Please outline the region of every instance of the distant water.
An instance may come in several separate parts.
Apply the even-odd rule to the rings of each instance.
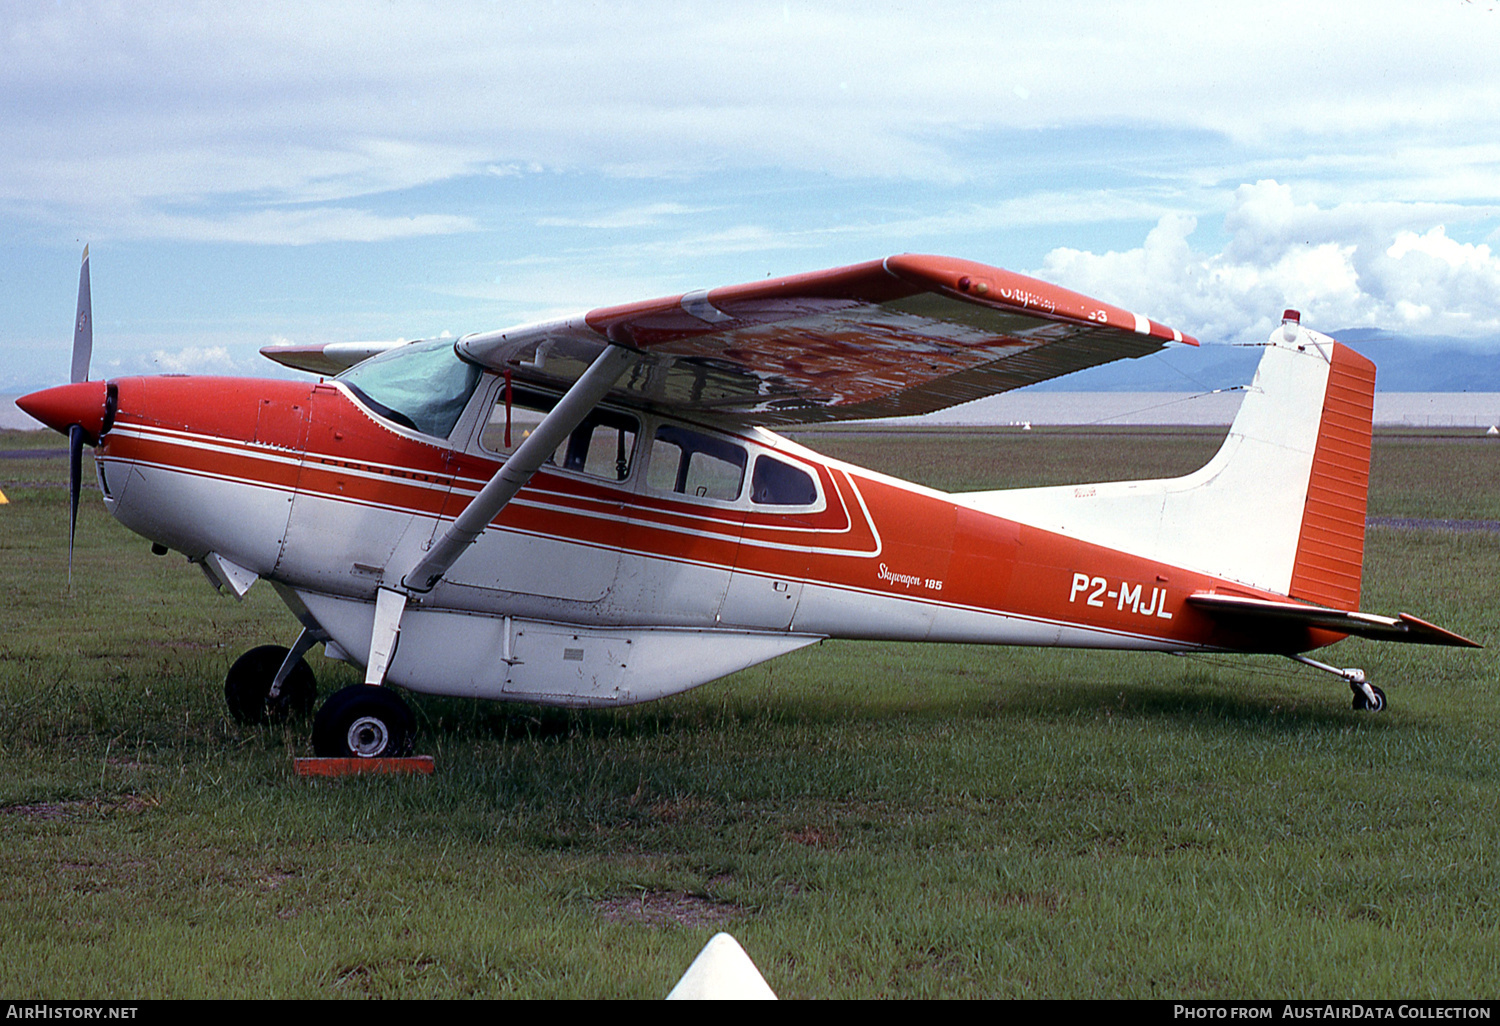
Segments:
[[[1213,425],[1228,426],[1238,410],[1245,392],[1239,390],[1210,393],[1137,392],[1011,392],[912,419],[914,423],[975,426],[1027,423],[1042,425]],[[1376,393],[1374,419],[1381,426],[1464,427],[1486,428],[1500,423],[1500,393]]]
[[[1043,425],[1229,425],[1238,409],[1244,392],[1227,391],[1205,394],[1162,392],[1045,392],[1017,391],[979,400],[962,406],[911,419],[912,423],[976,426],[1028,423]],[[1500,393],[1376,393],[1375,422],[1382,426],[1455,427],[1486,428],[1500,423]],[[37,429],[40,425],[14,406],[15,395],[0,396],[0,429]]]

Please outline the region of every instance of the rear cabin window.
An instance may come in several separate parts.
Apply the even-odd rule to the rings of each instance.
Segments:
[[[812,477],[801,469],[766,455],[761,455],[756,458],[752,475],[751,499],[754,504],[780,506],[808,506],[817,502],[817,490]]]
[[[657,430],[652,446],[647,475],[647,486],[658,491],[731,502],[738,498],[743,484],[748,457],[744,448],[729,441],[674,425],[662,425]]]
[[[629,476],[639,425],[635,418],[615,411],[596,409],[555,449],[546,465],[622,482]],[[501,390],[479,440],[482,448],[497,455],[509,457],[534,430],[557,402],[556,397],[513,386],[510,404],[506,402],[505,390]]]

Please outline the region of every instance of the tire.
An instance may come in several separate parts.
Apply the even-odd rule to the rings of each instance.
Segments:
[[[1375,700],[1372,704],[1360,688],[1353,688],[1353,697],[1352,708],[1357,711],[1381,712],[1386,708],[1386,696],[1382,689],[1372,684],[1371,688],[1375,696]]]
[[[224,692],[230,714],[240,725],[251,726],[269,723],[281,723],[293,718],[306,717],[312,712],[316,699],[316,680],[305,660],[299,660],[286,681],[274,706],[267,703],[272,682],[289,650],[282,646],[264,645],[250,650],[239,657],[231,667],[225,679]]]
[[[411,711],[404,701],[385,687],[358,684],[343,689],[329,698],[319,710],[314,720],[313,743],[315,754],[321,757],[346,758],[392,758],[410,756],[415,738],[415,723]]]

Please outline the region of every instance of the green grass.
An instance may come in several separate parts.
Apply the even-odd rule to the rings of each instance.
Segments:
[[[1328,652],[1329,661],[1366,667],[1392,700],[1386,714],[1355,714],[1336,680],[1284,661],[829,642],[667,701],[621,711],[585,713],[415,697],[423,750],[437,757],[432,778],[307,781],[293,776],[290,755],[307,753],[306,728],[244,730],[229,722],[219,689],[230,660],[249,646],[293,636],[295,624],[263,584],[240,603],[217,596],[179,557],[155,558],[85,495],[73,594],[65,587],[66,490],[21,484],[65,475],[64,460],[0,459],[0,558],[7,598],[0,610],[0,990],[35,997],[662,997],[714,931],[732,931],[783,997],[1468,997],[1489,995],[1500,952],[1499,675],[1494,654],[1347,641]],[[882,439],[869,451],[843,451],[868,439],[819,435],[815,448],[947,487],[977,487],[1183,472],[1217,445],[1211,432],[1104,439],[1043,432]],[[1487,642],[1494,640],[1500,536],[1372,529],[1367,546],[1366,608],[1409,611]],[[1378,440],[1371,513],[1494,519],[1500,445],[1427,437]],[[313,657],[325,693],[357,678],[349,668]]]

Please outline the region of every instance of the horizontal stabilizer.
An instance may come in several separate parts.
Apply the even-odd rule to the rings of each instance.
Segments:
[[[1394,618],[1356,611],[1343,611],[1299,603],[1268,600],[1206,592],[1189,595],[1188,603],[1218,618],[1302,626],[1369,638],[1377,640],[1477,648],[1480,644],[1406,613]]]

